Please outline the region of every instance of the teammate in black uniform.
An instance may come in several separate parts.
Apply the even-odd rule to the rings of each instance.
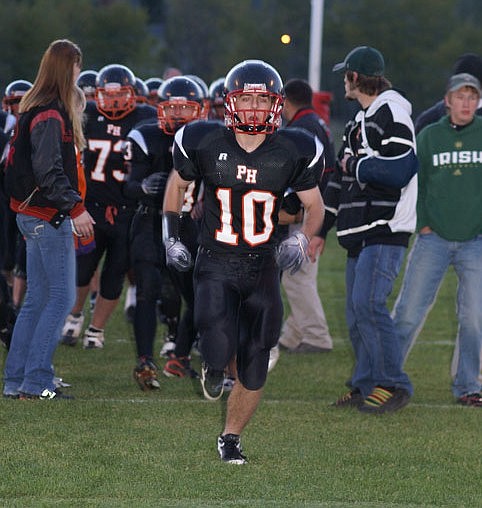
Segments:
[[[27,89],[31,87],[31,83],[22,80],[18,80],[9,84],[6,88],[2,104],[4,111],[0,111],[0,340],[8,349],[16,315],[16,305],[12,294],[16,291],[19,296],[19,304],[25,292],[25,280],[26,276],[25,263],[25,242],[17,227],[16,220],[16,214],[9,208],[9,200],[4,190],[4,165],[8,149],[8,142],[15,126],[18,113],[18,104]],[[21,274],[15,271],[17,247],[20,241],[23,246],[23,273]],[[15,90],[19,94],[14,94]]]
[[[158,91],[164,80],[160,78],[156,77],[151,77],[147,79],[146,78],[145,83],[148,89],[148,95],[147,102],[156,108],[160,100],[159,98]]]
[[[95,100],[96,80],[97,80],[98,72],[94,70],[85,70],[80,73],[77,80],[77,84],[83,92],[87,100]]]
[[[139,123],[154,120],[156,116],[156,109],[148,105],[136,104],[135,77],[131,70],[124,66],[115,64],[106,66],[99,71],[96,84],[96,102],[88,102],[85,113],[86,121],[84,129],[87,146],[83,154],[87,188],[85,206],[95,221],[95,243],[85,248],[87,252],[77,256],[77,301],[66,321],[63,332],[63,340],[74,345],[82,330],[84,304],[89,291],[89,283],[103,256],[105,256],[100,278],[100,293],[97,297],[90,325],[85,331],[83,339],[84,348],[102,348],[104,344],[104,326],[117,304],[122,291],[124,279],[128,268],[128,232],[135,209],[135,201],[124,195],[123,188],[127,175],[123,155],[126,137],[130,130]]]
[[[153,347],[156,329],[156,303],[160,298],[168,315],[172,315],[173,311],[167,307],[173,307],[176,312],[178,304],[178,296],[175,281],[171,281],[171,272],[167,268],[161,240],[161,222],[162,200],[168,175],[172,168],[172,152],[173,136],[176,130],[183,125],[202,116],[203,92],[196,82],[186,77],[174,77],[165,81],[159,90],[160,102],[158,106],[159,122],[141,126],[132,130],[128,135],[126,157],[131,167],[130,175],[125,187],[126,194],[140,203],[134,218],[131,230],[130,247],[131,259],[137,285],[137,300],[134,317],[134,328],[138,360],[138,364],[134,370],[134,376],[142,390],[159,388],[156,365],[153,361]],[[185,325],[181,322],[176,341],[176,348],[181,348],[187,342],[187,351],[181,350],[178,358],[173,352],[168,362],[169,368],[166,375],[178,376],[193,375],[188,355],[193,341],[192,317],[188,316],[188,321]],[[191,289],[186,298],[188,310],[193,308],[192,273],[187,283]],[[191,232],[192,242],[195,242],[196,232]],[[180,287],[185,284],[184,280],[177,280]],[[183,223],[190,224],[186,216]]]
[[[17,313],[23,301],[26,289],[26,254],[25,239],[18,229],[16,221],[16,214],[9,207],[7,198],[0,192],[0,222],[2,226],[2,237],[0,257],[3,261],[0,265],[7,274],[11,288],[11,303]],[[0,113],[0,143],[1,163],[2,167],[8,146],[7,142],[10,138],[19,115],[19,103],[27,91],[32,87],[32,83],[25,80],[19,79],[13,81],[6,86],[2,104],[4,111]],[[0,188],[4,188],[1,183]]]
[[[209,118],[213,120],[217,120],[224,123],[224,99],[223,95],[224,87],[225,77],[220,77],[212,82],[209,87],[209,95],[210,105]]]
[[[240,435],[258,406],[266,378],[270,348],[276,344],[279,335],[283,310],[280,292],[280,269],[298,269],[305,258],[309,239],[320,229],[323,218],[323,204],[317,184],[319,179],[313,168],[322,151],[320,143],[307,132],[296,129],[277,130],[281,122],[282,96],[282,80],[274,68],[260,60],[249,60],[236,65],[226,76],[225,87],[226,127],[213,122],[195,122],[176,132],[173,156],[175,170],[171,173],[165,193],[163,213],[163,234],[167,263],[182,271],[188,269],[191,263],[190,253],[179,238],[179,214],[183,193],[191,181],[202,177],[204,185],[204,209],[198,254],[194,274],[195,296],[195,323],[200,335],[200,347],[203,360],[201,383],[206,398],[216,400],[222,396],[224,369],[236,353],[238,379],[228,399],[225,427],[218,439],[218,451],[223,461],[238,464],[247,462],[240,445]],[[289,186],[297,192],[305,208],[304,222],[300,231],[276,247],[275,236],[279,211],[284,192]]]

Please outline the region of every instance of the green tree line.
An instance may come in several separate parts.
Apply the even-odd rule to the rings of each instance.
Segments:
[[[98,69],[104,65],[115,62],[127,65],[140,77],[161,76],[167,66],[178,66],[186,73],[199,75],[208,83],[224,74],[232,65],[246,58],[263,58],[277,68],[285,80],[294,77],[307,78],[311,5],[309,0],[5,0],[0,1],[0,43],[4,50],[0,62],[0,85],[2,89],[13,79],[33,79],[41,56],[50,41],[57,38],[69,37],[80,45],[84,54],[84,68]],[[429,106],[443,94],[445,82],[457,57],[464,52],[480,52],[482,38],[478,21],[482,18],[482,1],[474,0],[325,0],[322,55],[321,88],[334,94],[332,113],[341,116],[346,112],[342,80],[331,72],[333,64],[339,62],[352,47],[365,44],[377,47],[385,55],[387,75],[394,85],[405,92],[413,104],[415,113]],[[280,35],[290,33],[291,44],[281,45]]]

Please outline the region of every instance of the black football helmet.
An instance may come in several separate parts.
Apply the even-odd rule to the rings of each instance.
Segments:
[[[137,103],[146,103],[148,98],[149,92],[148,88],[144,81],[138,77],[135,78],[136,84],[135,88],[136,94],[136,99]]]
[[[99,71],[96,81],[96,93],[95,98],[98,110],[110,120],[117,120],[123,118],[134,110],[136,106],[136,79],[132,71],[124,65],[116,64],[112,64],[104,67]]]
[[[3,100],[3,110],[13,114],[16,114],[12,109],[13,106],[18,105],[20,101],[27,91],[32,87],[32,83],[25,80],[20,79],[13,81],[7,85],[4,95]]]
[[[210,106],[209,95],[209,89],[205,81],[197,75],[190,74],[184,76],[187,77],[191,79],[197,83],[201,88],[203,92],[203,112],[207,118],[208,115]]]
[[[220,120],[224,120],[224,89],[225,77],[220,77],[212,82],[209,87],[210,113],[211,118]]]
[[[225,77],[220,77],[212,82],[209,87],[209,97],[212,105],[224,105],[224,94],[223,96],[224,89]]]
[[[185,76],[175,76],[164,81],[158,91],[160,101],[157,108],[158,112],[159,125],[166,134],[172,135],[184,124],[200,118],[205,118],[205,114],[203,106],[204,94],[200,86],[192,79]]]
[[[190,74],[189,74],[184,75],[184,76],[196,82],[201,88],[203,92],[204,97],[207,98],[209,94],[208,87],[206,83],[203,79],[196,75]]]
[[[272,66],[261,60],[246,60],[233,67],[226,76],[224,89],[225,119],[225,125],[235,131],[251,134],[272,134],[282,123],[281,113],[283,102],[283,83],[279,74]],[[249,98],[249,94],[256,94],[260,97],[265,99],[265,104],[258,102],[255,108],[247,101],[246,105],[241,104],[242,98]]]
[[[95,100],[96,80],[98,73],[93,70],[83,70],[79,75],[77,79],[77,85],[81,88],[84,93],[85,97],[90,100]]]
[[[146,78],[145,83],[148,89],[148,101],[152,106],[157,106],[159,100],[158,91],[163,82],[164,81],[160,78],[155,77],[151,77],[147,79]]]

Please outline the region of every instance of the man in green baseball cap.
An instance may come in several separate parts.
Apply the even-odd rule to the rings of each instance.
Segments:
[[[358,46],[348,53],[343,62],[336,64],[333,68],[333,72],[345,72],[349,70],[368,76],[384,76],[384,59],[382,54],[377,49],[367,46]]]
[[[350,380],[350,391],[339,398],[334,404],[338,408],[357,407],[362,413],[379,414],[398,411],[408,404],[413,392],[411,381],[404,371],[400,338],[388,308],[388,297],[392,292],[394,282],[400,270],[410,237],[415,228],[416,221],[417,171],[418,163],[415,153],[415,139],[410,102],[393,88],[384,74],[384,60],[382,54],[372,47],[362,46],[354,49],[346,56],[344,61],[334,66],[333,72],[344,72],[345,99],[357,101],[361,108],[347,124],[334,173],[327,185],[323,198],[326,205],[324,223],[319,234],[321,246],[329,229],[336,225],[337,237],[340,244],[347,252],[346,275],[346,320],[356,362]]]

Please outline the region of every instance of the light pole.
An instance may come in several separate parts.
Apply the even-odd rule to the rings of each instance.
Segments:
[[[324,0],[311,0],[311,12],[310,35],[309,64],[309,73],[308,80],[313,90],[316,91],[320,90],[321,61],[322,47],[323,20],[324,6]]]

